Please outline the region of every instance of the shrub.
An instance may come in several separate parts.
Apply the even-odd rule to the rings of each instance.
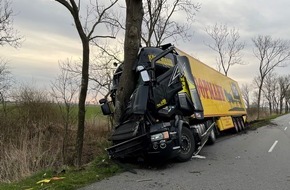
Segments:
[[[7,111],[3,114],[0,113],[0,153],[0,182],[6,182],[17,181],[38,171],[45,169],[51,169],[56,170],[64,165],[63,152],[63,142],[65,131],[61,110],[58,105],[50,101],[47,93],[33,89],[28,87],[24,87],[15,94],[15,102],[9,104]],[[104,152],[104,147],[108,145],[107,138],[108,130],[108,126],[104,117],[91,117],[86,121],[83,157],[83,162],[87,163],[93,160],[99,154]],[[76,127],[72,122],[68,129],[66,147],[66,155],[69,164],[73,164],[74,156],[74,148],[76,131]]]

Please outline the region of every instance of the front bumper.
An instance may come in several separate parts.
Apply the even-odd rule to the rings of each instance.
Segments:
[[[159,123],[154,125],[150,126],[150,132],[118,143],[106,149],[108,153],[111,158],[115,158],[134,157],[148,155],[149,157],[154,156],[154,157],[171,158],[177,156],[180,150],[179,142],[176,129],[177,128],[171,127],[170,123]]]
[[[175,141],[176,140],[165,140],[167,141],[162,141],[157,143],[157,142],[150,143],[150,146],[147,153],[148,155],[148,156],[152,157],[167,158],[171,158],[175,157],[179,154],[180,150],[180,145],[179,147]]]

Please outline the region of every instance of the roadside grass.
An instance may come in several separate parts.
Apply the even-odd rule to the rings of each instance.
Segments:
[[[271,121],[271,120],[276,118],[282,115],[277,114],[279,115],[275,115],[269,116],[265,118],[257,120],[250,121],[248,124],[248,129],[251,130],[255,130],[259,128],[264,126],[274,124]]]
[[[120,167],[109,159],[107,155],[104,154],[99,156],[93,161],[80,169],[72,168],[67,168],[62,170],[58,172],[51,170],[45,170],[38,173],[32,176],[18,182],[12,183],[4,183],[0,184],[0,190],[44,190],[71,190],[76,189],[97,181],[104,179],[122,171]]]

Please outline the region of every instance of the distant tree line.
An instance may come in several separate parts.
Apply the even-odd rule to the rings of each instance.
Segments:
[[[285,112],[289,112],[289,99],[286,94],[289,94],[289,76],[279,76],[275,78],[274,70],[278,67],[282,67],[287,65],[290,59],[290,40],[275,39],[267,35],[265,36],[259,35],[252,38],[253,48],[253,54],[256,59],[252,61],[258,63],[258,74],[254,79],[252,86],[253,90],[257,89],[254,94],[257,110],[257,119],[260,119],[260,110],[265,99],[268,103],[269,111],[271,115],[274,109],[276,113],[283,113],[283,107]],[[218,70],[222,72],[227,76],[231,67],[237,64],[243,64],[241,51],[244,49],[245,43],[241,42],[239,32],[235,28],[229,29],[227,25],[217,24],[213,26],[206,26],[205,31],[209,36],[213,43],[205,44],[218,54],[216,62]],[[250,107],[250,93],[251,89],[249,85],[244,85],[242,88],[242,93],[247,107]]]

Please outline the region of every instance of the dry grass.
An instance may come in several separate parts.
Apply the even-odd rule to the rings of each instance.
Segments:
[[[49,168],[57,164],[60,150],[60,147],[56,136],[49,140],[47,140],[44,133],[35,134],[35,135],[31,137],[28,130],[24,130],[19,137],[18,135],[18,143],[5,143],[0,144],[2,153],[0,157],[0,169],[1,171],[0,176],[0,180],[6,182],[16,181],[30,175],[39,170],[45,168]]]
[[[64,128],[57,106],[47,100],[45,93],[36,92],[25,89],[25,92],[21,92],[17,103],[9,107],[8,111],[4,113],[0,112],[0,153],[0,182],[8,182],[17,181],[38,171],[45,169],[51,169],[56,170],[68,163],[63,163],[62,155]],[[83,156],[83,163],[89,162],[95,158],[95,156],[104,151],[104,143],[108,143],[106,139],[108,132],[107,122],[103,119],[94,118],[93,120],[87,121],[85,131],[85,136]],[[68,133],[68,141],[66,144],[67,156],[72,165],[74,158],[74,151],[76,128],[75,124],[71,124]]]
[[[108,147],[108,143],[107,139],[110,132],[108,128],[108,124],[107,120],[94,118],[94,121],[90,121],[86,123],[85,134],[84,139],[83,158],[82,157],[83,163],[87,163],[94,159],[96,156],[104,152],[105,151],[105,147]]]

